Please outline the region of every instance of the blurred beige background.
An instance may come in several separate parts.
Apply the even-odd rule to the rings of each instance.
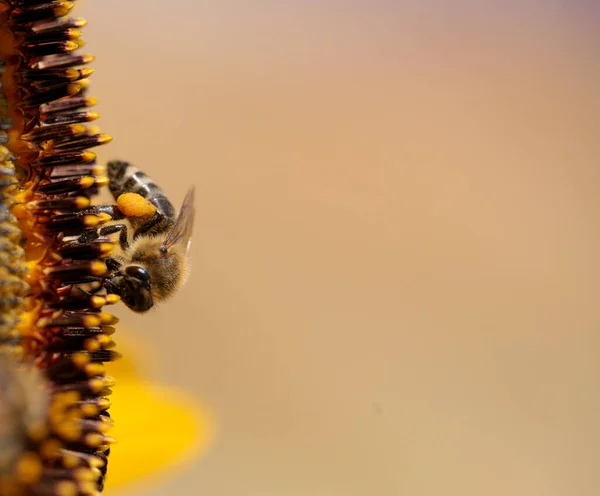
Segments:
[[[91,94],[100,98],[101,128],[116,137],[101,158],[126,158],[148,171],[178,204],[192,181],[197,186],[198,208],[191,281],[173,301],[144,318],[120,309],[123,325],[161,349],[163,363],[149,375],[196,394],[219,420],[219,435],[211,451],[166,478],[122,489],[126,495],[231,496],[476,496],[594,496],[600,493],[600,260],[600,107],[599,8],[592,2],[472,2],[310,1],[220,2],[107,0],[82,2],[77,13],[88,18],[87,50],[97,56]]]

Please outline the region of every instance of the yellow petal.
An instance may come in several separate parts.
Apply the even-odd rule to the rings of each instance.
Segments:
[[[118,380],[111,396],[112,405],[109,411],[116,425],[111,435],[118,439],[118,444],[112,447],[106,484],[108,491],[123,484],[149,477],[165,476],[173,468],[178,467],[203,453],[209,446],[214,436],[213,422],[209,413],[197,400],[176,389],[142,379],[139,370],[143,364],[135,357],[141,355],[156,355],[149,350],[140,350],[139,345],[130,342],[122,346],[124,331],[119,327],[119,350],[124,354],[122,359],[107,366],[107,372]]]

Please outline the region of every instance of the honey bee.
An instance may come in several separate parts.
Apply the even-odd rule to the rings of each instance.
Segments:
[[[188,256],[191,240],[195,210],[194,205],[194,187],[190,188],[177,215],[173,205],[158,185],[143,172],[129,163],[121,161],[111,161],[107,164],[110,192],[116,201],[125,193],[135,193],[144,198],[156,208],[155,213],[149,218],[126,216],[127,224],[123,223],[110,224],[100,229],[99,235],[119,234],[119,242],[120,250],[110,258],[107,264],[113,271],[103,282],[108,294],[117,294],[130,309],[139,313],[145,313],[155,305],[171,297],[185,282],[189,274],[189,261]]]

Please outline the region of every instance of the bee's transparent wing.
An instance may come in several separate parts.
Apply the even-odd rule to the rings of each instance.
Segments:
[[[165,254],[174,244],[183,244],[187,251],[190,246],[195,214],[194,197],[194,187],[192,186],[188,191],[182,205],[181,209],[173,227],[167,236],[161,247],[161,251]]]

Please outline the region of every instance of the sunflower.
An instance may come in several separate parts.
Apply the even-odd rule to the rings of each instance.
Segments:
[[[91,204],[94,197],[108,182],[104,167],[96,164],[96,154],[90,150],[112,140],[89,123],[100,117],[91,109],[97,101],[86,94],[93,69],[87,67],[94,57],[78,52],[84,44],[80,34],[87,21],[68,16],[74,2],[59,0],[0,0],[0,337],[0,494],[9,496],[38,495],[74,496],[99,494],[103,489],[113,442],[110,410],[113,381],[105,367],[120,356],[111,337],[118,319],[102,309],[120,299],[103,291],[104,281],[111,271],[105,262],[114,247],[110,239],[84,236],[112,219],[111,209],[99,209]],[[153,397],[153,385],[143,385],[127,361],[121,370],[124,377],[121,412],[127,432],[143,451],[142,438],[135,438],[136,423],[127,421],[129,415],[143,415],[139,408],[159,408],[193,430],[194,422],[178,408],[170,408]],[[164,465],[164,458],[147,459],[148,468]],[[181,445],[159,452],[180,454]],[[136,407],[126,408],[126,401],[135,401]],[[115,473],[115,483],[126,478]]]

